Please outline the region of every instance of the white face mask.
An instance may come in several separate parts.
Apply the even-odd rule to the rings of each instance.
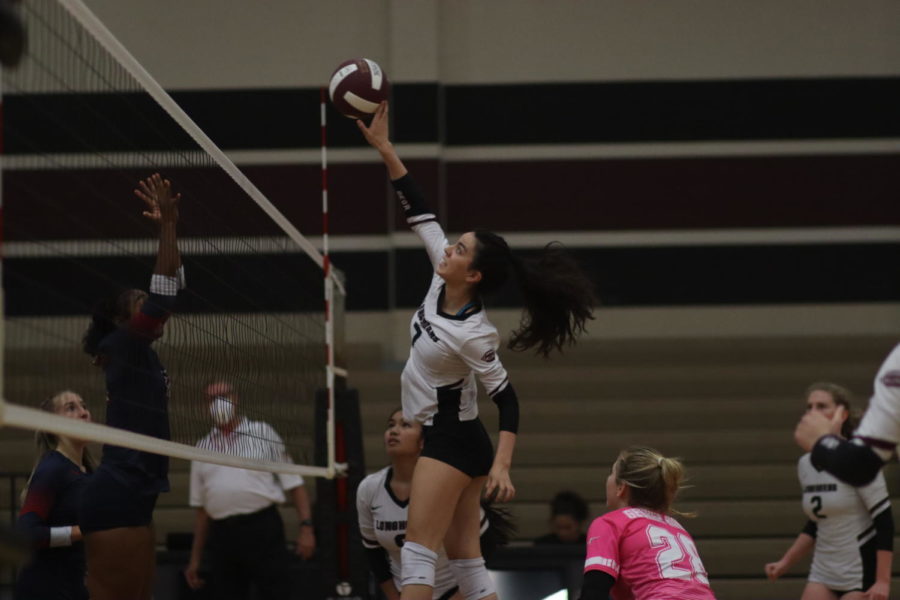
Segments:
[[[233,420],[235,413],[235,409],[234,405],[228,398],[221,396],[217,396],[210,402],[210,413],[213,420],[216,425],[221,426],[227,424]]]

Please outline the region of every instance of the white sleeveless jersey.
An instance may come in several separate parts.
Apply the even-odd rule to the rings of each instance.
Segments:
[[[391,467],[386,467],[364,478],[357,490],[357,509],[363,546],[368,549],[384,548],[388,553],[391,572],[397,590],[401,588],[401,548],[405,538],[408,512],[408,501],[399,501],[390,489]],[[457,585],[449,566],[448,559],[442,548],[438,553],[438,558],[435,570],[435,584],[433,594],[434,599],[440,598]],[[481,534],[485,532],[489,525],[482,509],[481,516]]]
[[[881,366],[874,382],[874,394],[859,426],[854,435],[869,444],[884,460],[888,460],[897,444],[900,443],[900,344],[891,352]]]
[[[402,390],[401,401],[405,418],[430,425],[437,410],[439,394],[449,392],[450,397],[458,394],[458,414],[461,421],[473,420],[478,416],[476,373],[491,397],[508,386],[508,375],[497,354],[500,338],[496,328],[488,319],[481,307],[463,316],[448,315],[441,310],[444,290],[444,281],[435,273],[425,299],[412,318],[410,331],[412,342],[409,356],[401,377]],[[417,223],[411,218],[411,226],[424,242],[432,265],[436,268],[448,243],[442,229],[433,219],[433,214],[420,217],[424,222]]]
[[[834,590],[843,591],[863,588],[863,559],[859,548],[876,535],[873,518],[885,510],[891,510],[889,496],[883,473],[879,473],[875,480],[867,486],[856,488],[840,481],[825,471],[819,471],[813,466],[808,452],[798,460],[798,475],[803,494],[803,511],[817,524],[817,534],[809,581],[823,584]]]

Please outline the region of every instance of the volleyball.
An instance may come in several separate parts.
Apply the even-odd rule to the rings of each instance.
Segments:
[[[345,116],[356,119],[369,117],[373,114],[381,102],[388,99],[390,84],[384,72],[376,62],[365,58],[355,58],[343,62],[335,70],[330,78],[329,89],[329,97],[338,111]]]

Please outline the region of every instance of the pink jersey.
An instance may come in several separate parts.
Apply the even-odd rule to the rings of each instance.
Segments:
[[[628,507],[605,514],[593,521],[588,534],[585,572],[598,569],[617,579],[611,595],[614,600],[657,600],[677,598],[683,600],[716,600],[708,584],[707,574],[692,538],[675,519],[643,508]]]

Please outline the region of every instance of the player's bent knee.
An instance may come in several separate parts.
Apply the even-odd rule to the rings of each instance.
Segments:
[[[461,594],[465,600],[480,600],[496,593],[494,584],[487,571],[483,557],[476,558],[450,560],[449,565],[458,585]]]
[[[414,542],[407,541],[403,545],[401,551],[401,582],[403,586],[410,585],[426,585],[434,588],[435,567],[438,556],[434,551]]]

